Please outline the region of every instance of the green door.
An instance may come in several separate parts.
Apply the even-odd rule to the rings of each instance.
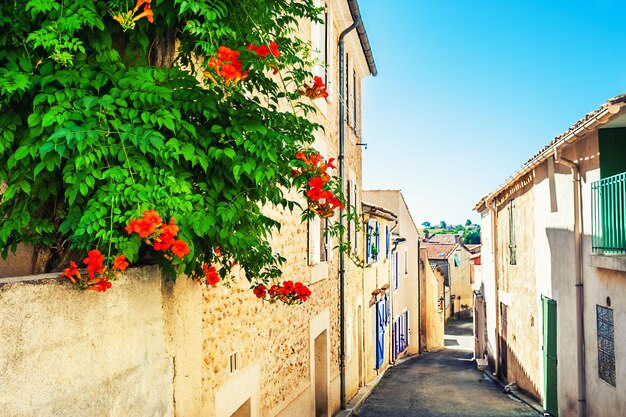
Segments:
[[[555,301],[542,295],[543,329],[543,348],[544,370],[544,407],[545,411],[556,417],[558,416],[557,376],[557,306]]]

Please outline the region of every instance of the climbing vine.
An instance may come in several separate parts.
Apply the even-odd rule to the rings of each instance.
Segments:
[[[287,191],[294,187],[305,189],[301,176],[293,175],[293,169],[303,168],[300,153],[310,148],[317,125],[308,118],[314,110],[309,100],[325,96],[324,86],[310,74],[309,47],[296,34],[299,22],[318,19],[311,0],[141,0],[137,1],[57,0],[17,0],[0,4],[0,181],[5,185],[1,206],[0,245],[4,257],[21,242],[36,247],[36,272],[60,270],[79,287],[103,291],[111,285],[107,280],[133,262],[158,262],[166,277],[173,278],[180,274],[204,278],[210,285],[229,276],[233,265],[241,266],[255,289],[277,280],[284,258],[272,250],[268,238],[281,224],[264,214],[262,207],[269,204],[294,210],[298,203],[287,198]],[[339,207],[344,201],[340,193],[320,195],[329,191],[327,181],[309,186],[318,204],[304,208],[306,218],[317,208]],[[140,221],[148,212],[159,216],[152,232],[143,236]],[[84,261],[89,271],[86,278],[79,274],[77,263],[67,264],[90,251]],[[299,287],[288,302],[304,301],[311,294]],[[280,287],[297,288],[284,282]]]

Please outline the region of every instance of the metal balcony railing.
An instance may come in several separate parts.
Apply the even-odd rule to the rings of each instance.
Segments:
[[[593,252],[607,254],[626,254],[626,172],[591,183],[592,247]]]

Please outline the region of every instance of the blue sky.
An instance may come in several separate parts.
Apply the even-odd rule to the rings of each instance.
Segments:
[[[496,188],[542,147],[588,112],[597,108],[609,98],[626,91],[626,1],[522,1],[400,0],[396,1],[360,0],[359,4],[379,72],[378,77],[368,77],[363,84],[363,137],[368,146],[363,159],[363,185],[365,189],[401,189],[418,226],[422,221],[457,223],[480,219],[471,209],[479,199]]]

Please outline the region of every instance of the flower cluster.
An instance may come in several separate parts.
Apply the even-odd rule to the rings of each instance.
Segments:
[[[125,14],[121,12],[113,15],[113,19],[118,22],[119,22],[123,29],[125,31],[129,29],[134,29],[138,20],[144,17],[151,23],[155,22],[153,12],[150,5],[151,0],[138,0],[135,6],[132,10],[128,10]],[[140,7],[142,9],[140,13],[136,14],[140,11]]]
[[[269,46],[263,45],[257,46],[253,43],[250,43],[247,47],[248,51],[255,52],[258,56],[263,58],[268,56],[270,54],[277,58],[280,54],[278,46],[276,42],[273,41],[269,43]]]
[[[318,215],[322,218],[326,218],[331,217],[334,213],[335,208],[339,207],[343,210],[344,206],[341,202],[330,189],[331,176],[326,172],[329,168],[333,169],[337,168],[333,165],[334,158],[329,159],[328,162],[324,162],[318,152],[307,156],[304,152],[298,152],[295,158],[304,163],[302,170],[293,170],[294,176],[303,176],[307,181],[307,191],[305,192],[308,202],[308,210]]]
[[[152,245],[155,250],[160,251],[170,251],[175,257],[182,258],[191,252],[185,240],[176,239],[179,229],[175,224],[175,219],[171,218],[169,224],[165,224],[157,212],[153,210],[145,210],[140,219],[132,219],[126,227],[127,234],[137,233],[147,244]]]
[[[243,72],[243,63],[239,58],[240,52],[221,45],[218,49],[217,56],[210,59],[207,65],[216,74],[212,74],[211,71],[205,71],[204,76],[208,78],[216,84],[220,84],[215,77],[222,79],[223,83],[230,84],[235,84],[247,78],[249,72]]]
[[[316,99],[321,97],[326,98],[328,97],[328,93],[326,90],[325,84],[322,79],[318,76],[314,76],[314,81],[312,86],[310,86],[306,83],[304,84],[305,90],[300,90],[300,94],[308,97],[312,99]]]
[[[254,287],[253,291],[256,297],[267,301],[273,303],[277,301],[281,301],[289,305],[300,304],[308,300],[311,295],[311,291],[307,286],[300,282],[294,282],[289,280],[282,283],[283,284],[272,285],[268,289],[264,284],[260,284]]]
[[[77,289],[86,290],[90,290],[98,292],[104,292],[112,286],[110,280],[115,278],[117,271],[124,271],[130,265],[126,260],[125,255],[119,255],[114,258],[112,267],[104,265],[105,258],[98,249],[89,250],[87,257],[83,261],[86,267],[87,276],[82,275],[78,269],[77,264],[73,261],[70,262],[70,266],[63,271],[59,276],[68,278]]]

